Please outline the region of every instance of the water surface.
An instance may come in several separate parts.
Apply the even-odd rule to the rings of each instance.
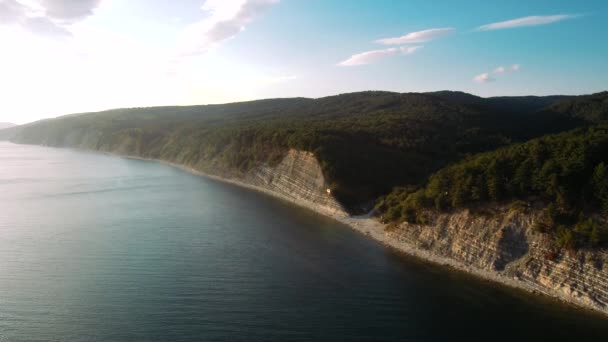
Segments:
[[[441,341],[602,340],[608,336],[608,321],[598,315],[513,290],[400,255],[334,221],[276,199],[244,189],[198,177],[161,164],[69,150],[0,143],[0,341],[340,341]]]

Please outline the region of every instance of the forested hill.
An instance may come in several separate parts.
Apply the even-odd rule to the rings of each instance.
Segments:
[[[487,108],[509,113],[530,113],[544,109],[569,99],[577,98],[573,96],[558,95],[556,96],[510,96],[483,98],[463,92],[453,91],[437,91],[439,92],[429,93],[448,100],[457,101],[461,103],[474,104]]]
[[[517,97],[483,98],[464,93],[443,91],[432,93],[361,92],[314,99],[275,99],[219,105],[122,109],[96,113],[72,115],[38,122],[0,131],[0,136],[16,142],[65,147],[76,147],[165,160],[218,174],[224,173],[239,174],[261,163],[276,163],[290,147],[313,152],[321,162],[323,171],[338,199],[353,210],[388,193],[395,187],[415,187],[423,185],[430,175],[445,166],[477,153],[489,151],[540,136],[601,122],[606,116],[606,93],[577,97]]]
[[[543,113],[548,113],[582,120],[587,122],[598,123],[606,122],[608,119],[608,91],[603,92],[590,95],[575,97],[568,101],[558,101],[544,110]]]

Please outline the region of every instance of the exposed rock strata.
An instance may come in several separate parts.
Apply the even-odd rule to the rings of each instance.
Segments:
[[[329,190],[329,186],[326,182],[319,164],[313,153],[309,152],[290,150],[281,162],[276,167],[264,166],[255,168],[246,174],[242,181],[248,184],[265,189],[282,197],[295,202],[299,202],[312,209],[325,214],[347,216],[346,212],[342,206],[331,194]]]
[[[555,252],[549,239],[546,235],[533,232],[532,225],[538,214],[532,210],[528,212],[513,211],[501,206],[490,216],[484,216],[465,210],[456,213],[436,215],[431,225],[403,224],[386,232],[387,238],[453,261],[467,270],[493,274],[495,279],[508,279],[509,284],[557,297],[572,303],[599,310],[608,313],[608,253],[601,251]]]

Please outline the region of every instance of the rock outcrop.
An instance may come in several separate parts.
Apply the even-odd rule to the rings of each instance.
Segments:
[[[595,250],[557,251],[547,235],[535,232],[531,228],[539,213],[532,209],[520,211],[498,206],[489,216],[465,210],[449,214],[441,214],[433,216],[431,224],[423,225],[404,223],[385,232],[387,240],[411,246],[411,247],[448,260],[456,267],[465,270],[512,285],[562,299],[569,302],[608,313],[608,252]]]
[[[307,152],[294,150],[290,150],[279,164],[273,167],[267,165],[263,165],[248,171],[240,181],[245,183],[270,192],[283,198],[307,207],[321,213],[336,216],[348,216],[342,205],[332,196],[320,166],[314,154]]]

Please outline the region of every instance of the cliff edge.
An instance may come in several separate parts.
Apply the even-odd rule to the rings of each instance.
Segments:
[[[313,153],[291,149],[279,164],[273,167],[266,165],[254,168],[246,173],[242,180],[243,182],[265,190],[286,199],[327,215],[342,217],[348,216],[344,207],[333,197],[323,174],[319,163]]]

